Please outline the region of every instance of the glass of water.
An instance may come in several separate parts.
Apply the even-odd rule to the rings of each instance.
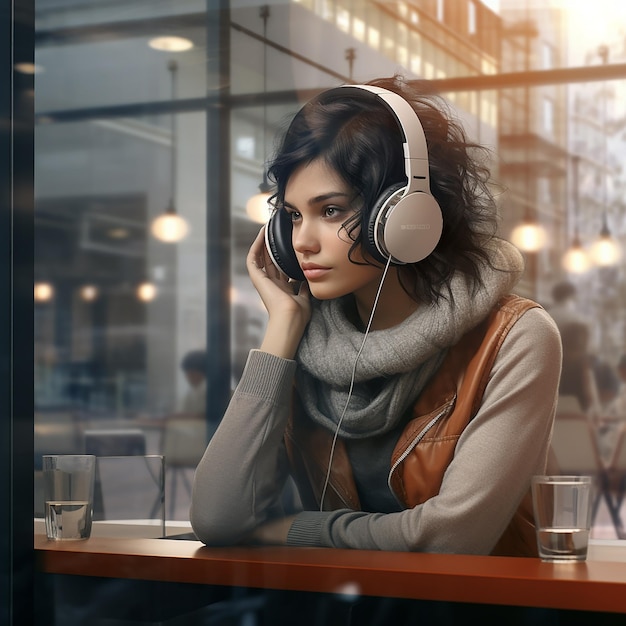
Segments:
[[[533,505],[539,555],[543,561],[554,562],[576,562],[586,560],[587,555],[591,522],[592,494],[592,476],[550,475],[552,476],[534,476],[532,480],[532,489]]]
[[[96,456],[92,455],[43,455],[43,471],[46,533],[49,540],[74,540],[87,539],[91,534]]]

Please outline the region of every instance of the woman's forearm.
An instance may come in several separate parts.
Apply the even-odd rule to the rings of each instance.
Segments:
[[[193,529],[200,540],[212,545],[227,545],[239,542],[259,525],[280,514],[280,496],[287,473],[283,442],[284,430],[289,410],[295,362],[279,359],[259,351],[252,351],[238,387],[221,422],[196,470],[193,489],[190,517]]]

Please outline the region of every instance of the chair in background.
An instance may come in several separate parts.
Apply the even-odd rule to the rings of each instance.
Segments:
[[[613,504],[608,491],[608,483],[607,468],[600,455],[595,434],[592,423],[586,415],[579,410],[571,412],[559,411],[555,420],[552,438],[552,449],[562,475],[590,475],[594,478],[595,494],[592,510],[592,526],[603,498],[611,514],[611,518],[614,526],[616,521],[613,515]]]
[[[36,413],[34,428],[34,517],[39,518],[44,517],[43,475],[42,468],[42,456],[48,454],[84,454],[84,435],[79,419],[73,411],[62,411],[48,412],[42,411]]]
[[[557,459],[562,474],[573,474],[577,475],[588,474],[596,477],[606,468],[600,456],[592,421],[581,408],[578,399],[572,395],[559,395],[552,439],[552,447]]]
[[[165,523],[165,463],[162,455],[133,455],[129,456],[98,456],[96,463],[96,481],[94,499],[94,521],[134,521],[141,522],[143,537],[164,537],[166,532]]]
[[[49,415],[37,415],[35,426],[35,477],[34,512],[36,517],[44,517],[43,484],[41,466],[43,454],[90,454],[100,457],[146,455],[146,439],[144,431],[136,428],[124,429],[90,429],[84,430],[78,419],[71,413]],[[94,511],[95,519],[102,515],[101,507],[102,503],[99,484],[96,480],[94,496]]]
[[[576,396],[568,394],[561,394],[558,396],[557,409],[557,416],[561,414],[566,415],[575,414],[579,414],[583,413],[580,402]]]
[[[94,521],[110,520],[151,519],[163,519],[163,535],[165,531],[165,515],[159,510],[164,506],[165,490],[158,489],[159,481],[164,481],[164,470],[158,465],[163,463],[163,457],[146,456],[146,436],[143,430],[136,428],[100,428],[85,430],[85,454],[92,454],[97,457],[96,468],[96,478],[94,488],[93,517]],[[143,502],[146,497],[150,503]]]
[[[626,539],[626,531],[621,516],[621,511],[624,499],[626,495],[626,423],[622,428],[619,434],[613,456],[608,464],[607,473],[608,490],[611,501],[611,514],[616,530],[619,539]]]
[[[165,458],[166,470],[171,479],[171,490],[169,498],[170,506],[170,518],[174,520],[177,501],[177,486],[180,478],[189,498],[191,494],[191,481],[188,473],[193,472],[204,454],[208,440],[207,425],[205,419],[187,418],[176,417],[167,420],[164,426],[161,452]]]

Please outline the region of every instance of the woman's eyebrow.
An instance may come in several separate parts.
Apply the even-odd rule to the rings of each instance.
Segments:
[[[332,191],[310,198],[306,203],[309,205],[317,204],[334,198],[346,198],[350,199],[350,194],[345,192],[336,191]],[[290,201],[285,200],[283,204],[286,207],[293,209],[297,208],[289,202]]]

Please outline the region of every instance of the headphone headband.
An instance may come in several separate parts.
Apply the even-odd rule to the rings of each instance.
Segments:
[[[422,125],[416,113],[412,107],[402,96],[384,88],[370,85],[344,85],[322,93],[324,98],[333,96],[344,97],[349,91],[353,95],[360,98],[366,97],[370,94],[383,103],[388,111],[393,115],[403,136],[403,149],[407,186],[403,195],[418,191],[430,194],[428,153],[426,140]]]

